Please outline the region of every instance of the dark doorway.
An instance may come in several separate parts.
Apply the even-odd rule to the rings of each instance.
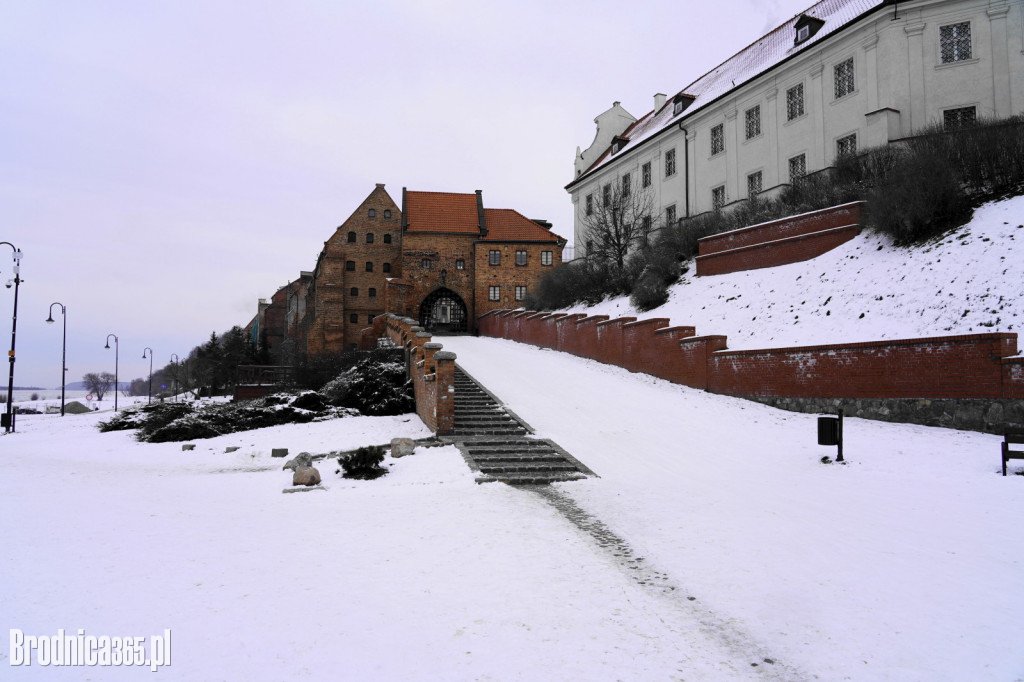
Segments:
[[[426,330],[432,332],[454,332],[467,330],[467,311],[463,299],[454,292],[446,288],[440,288],[426,297],[421,305],[419,313],[419,324]]]

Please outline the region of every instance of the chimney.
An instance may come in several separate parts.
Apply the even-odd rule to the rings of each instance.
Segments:
[[[667,97],[664,93],[656,93],[654,96],[654,108],[655,112],[659,112],[664,105],[665,105]]]
[[[476,190],[478,216],[479,220],[478,224],[480,232],[481,238],[486,238],[488,231],[486,226],[485,215],[482,199],[482,190]]]

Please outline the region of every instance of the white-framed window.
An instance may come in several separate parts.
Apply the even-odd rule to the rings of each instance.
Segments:
[[[711,189],[712,199],[712,205],[713,209],[717,210],[723,207],[726,202],[726,187],[723,185]]]
[[[943,110],[943,124],[946,129],[953,129],[971,125],[976,122],[976,106],[965,107]]]
[[[630,194],[631,190],[631,173],[624,173],[621,177],[621,190],[623,198],[628,198]]]
[[[501,257],[500,250],[493,249],[489,250],[489,254],[488,259],[489,265],[494,266],[500,265]]]
[[[675,174],[676,170],[675,148],[665,151],[665,177],[669,177]]]
[[[642,217],[641,225],[642,231],[642,241],[645,246],[648,244],[649,239],[652,228],[652,216],[646,215]]]
[[[553,264],[553,251],[541,251],[541,266],[549,266]]]
[[[610,207],[612,200],[612,191],[610,183],[607,183],[603,186],[602,191],[603,207]]]
[[[838,99],[854,92],[855,88],[854,63],[853,57],[839,63],[834,66],[834,98]]]
[[[810,33],[809,26],[805,25],[800,27],[797,31],[796,42],[799,43],[806,41],[809,37]]]
[[[806,154],[799,154],[799,155],[789,158],[788,162],[790,183],[798,181],[806,175]]]
[[[940,49],[940,58],[942,63],[951,63],[972,59],[972,51],[971,28],[970,22],[962,22],[939,27]]]
[[[515,262],[516,266],[523,266],[527,265],[527,250],[517,250],[515,254]]]
[[[500,301],[500,286],[489,286],[488,300],[493,301]]]
[[[525,300],[526,296],[527,287],[524,285],[515,285],[515,301],[521,301]]]
[[[856,133],[852,133],[836,140],[836,157],[857,153],[857,137]]]
[[[652,181],[651,172],[651,162],[647,162],[642,165],[641,169],[642,173],[642,187],[645,188],[650,186]]]
[[[587,194],[585,198],[585,214],[588,216],[593,214],[593,194]]]
[[[665,210],[666,224],[670,225],[674,224],[676,220],[676,207],[674,203],[673,205],[667,206]]]
[[[787,121],[791,121],[805,114],[804,103],[804,87],[802,82],[788,89],[786,95]]]
[[[747,176],[747,189],[748,197],[752,197],[755,196],[761,192],[763,188],[763,176],[762,171],[757,171]]]
[[[749,140],[761,134],[761,127],[760,104],[745,111],[745,138]]]
[[[717,124],[711,128],[710,135],[710,147],[711,155],[713,156],[723,152],[725,147],[724,142],[724,124]]]

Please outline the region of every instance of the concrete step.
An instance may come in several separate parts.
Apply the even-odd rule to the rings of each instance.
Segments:
[[[489,464],[479,466],[481,473],[493,475],[503,474],[518,475],[538,474],[549,475],[562,475],[575,472],[578,473],[576,468],[571,465],[519,464],[511,463],[507,465],[495,465]]]

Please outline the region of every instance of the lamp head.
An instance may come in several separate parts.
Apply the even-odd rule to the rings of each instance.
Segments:
[[[10,289],[13,285],[13,281],[11,280],[7,280],[5,284],[6,288]]]
[[[45,319],[45,322],[49,323],[53,323],[54,321],[52,317],[52,312],[46,321]]]
[[[109,349],[110,348],[109,343],[108,341],[104,347],[105,349]]]

